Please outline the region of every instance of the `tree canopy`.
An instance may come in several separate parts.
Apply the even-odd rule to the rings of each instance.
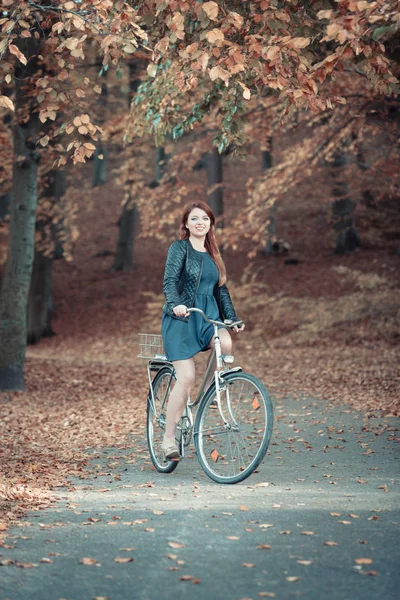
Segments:
[[[317,113],[347,101],[331,88],[327,94],[322,88],[325,81],[350,64],[365,76],[378,94],[391,95],[398,92],[398,80],[393,74],[386,48],[399,30],[399,17],[396,0],[359,1],[347,0],[307,2],[303,0],[232,0],[228,1],[172,0],[146,0],[139,2],[100,0],[91,2],[71,1],[26,1],[3,0],[0,47],[2,80],[11,85],[16,60],[25,65],[24,46],[29,38],[41,39],[40,67],[32,81],[38,102],[40,122],[55,121],[58,114],[68,109],[62,123],[40,138],[40,144],[45,147],[51,137],[65,132],[71,140],[62,150],[76,162],[82,162],[96,150],[86,136],[96,139],[100,128],[93,123],[85,108],[85,100],[93,93],[101,93],[97,77],[112,67],[119,71],[126,60],[139,57],[147,62],[147,70],[132,107],[127,139],[150,132],[160,144],[169,132],[176,139],[205,117],[213,105],[219,105],[219,133],[215,141],[221,151],[229,145],[240,146],[243,142],[243,111],[249,99],[277,95],[282,101],[282,117],[298,108],[308,108]],[[100,73],[89,73],[84,61],[93,53],[101,56]],[[0,106],[13,109],[12,94],[4,94],[0,99]],[[59,160],[61,165],[67,158],[63,156]]]

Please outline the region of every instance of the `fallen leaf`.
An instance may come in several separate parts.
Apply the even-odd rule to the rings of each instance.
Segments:
[[[285,579],[289,582],[296,582],[300,580],[300,578],[295,576],[290,576]]]
[[[374,561],[370,558],[356,558],[355,561],[355,563],[359,565],[368,564],[372,564],[373,562]]]
[[[184,581],[188,581],[193,579],[193,576],[191,575],[182,575],[180,578],[180,580]]]
[[[276,596],[276,594],[272,592],[266,592],[262,591],[257,594],[261,597],[275,598]]]
[[[312,564],[313,561],[309,560],[297,560],[297,563],[300,564],[304,565],[308,565]]]
[[[87,565],[94,565],[98,564],[98,560],[90,557],[83,557],[85,558],[81,558],[79,562],[82,564]]]
[[[302,531],[301,534],[304,535],[314,535],[314,532],[312,531]]]
[[[248,510],[249,512],[249,508],[247,506],[243,505],[239,505],[239,510],[247,512]]]
[[[176,548],[174,549],[180,548],[184,548],[185,546],[184,544],[177,542],[168,542],[168,545],[172,548]]]
[[[246,562],[242,563],[242,566],[246,568],[254,568],[256,565],[252,563],[249,563]]]
[[[270,545],[266,544],[260,544],[258,547],[258,549],[271,549],[272,547]]]
[[[333,541],[326,541],[325,540],[324,545],[331,546],[338,546],[339,544],[337,542]]]
[[[164,513],[163,511],[156,509],[155,509],[152,511],[154,515],[163,515]]]
[[[240,540],[240,537],[236,536],[227,536],[227,539],[232,540]]]
[[[53,563],[53,560],[49,559],[51,558],[44,557],[42,558],[41,558],[39,562],[42,563]]]

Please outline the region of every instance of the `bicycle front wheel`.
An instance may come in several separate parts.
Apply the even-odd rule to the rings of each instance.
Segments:
[[[153,464],[158,471],[164,473],[169,473],[175,470],[178,464],[177,460],[170,460],[164,461],[161,449],[161,444],[164,436],[166,420],[166,413],[169,396],[172,390],[175,378],[173,367],[165,366],[156,375],[152,383],[155,406],[151,400],[151,389],[147,401],[147,437],[150,456]]]
[[[216,403],[215,385],[209,389],[201,403],[196,418],[194,433],[195,447],[200,464],[207,475],[216,482],[232,484],[240,482],[252,474],[266,454],[271,436],[273,424],[273,408],[268,392],[262,383],[255,377],[245,372],[234,372],[226,376],[221,384],[221,413]]]

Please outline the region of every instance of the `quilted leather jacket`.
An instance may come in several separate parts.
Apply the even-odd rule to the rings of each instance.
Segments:
[[[169,315],[188,322],[189,317],[176,317],[173,312],[173,308],[179,305],[184,305],[189,308],[193,307],[202,272],[203,261],[203,257],[194,250],[188,239],[174,241],[169,248],[166,262],[163,289],[166,299],[162,310]],[[227,286],[225,284],[221,286],[217,283],[213,292],[216,299],[220,314],[223,319],[230,319],[234,321],[238,320],[233,306]]]

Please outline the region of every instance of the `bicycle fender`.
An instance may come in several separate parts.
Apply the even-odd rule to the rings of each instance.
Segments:
[[[228,375],[235,372],[239,372],[243,369],[239,366],[226,370],[222,371],[219,375],[221,379],[222,379]]]

